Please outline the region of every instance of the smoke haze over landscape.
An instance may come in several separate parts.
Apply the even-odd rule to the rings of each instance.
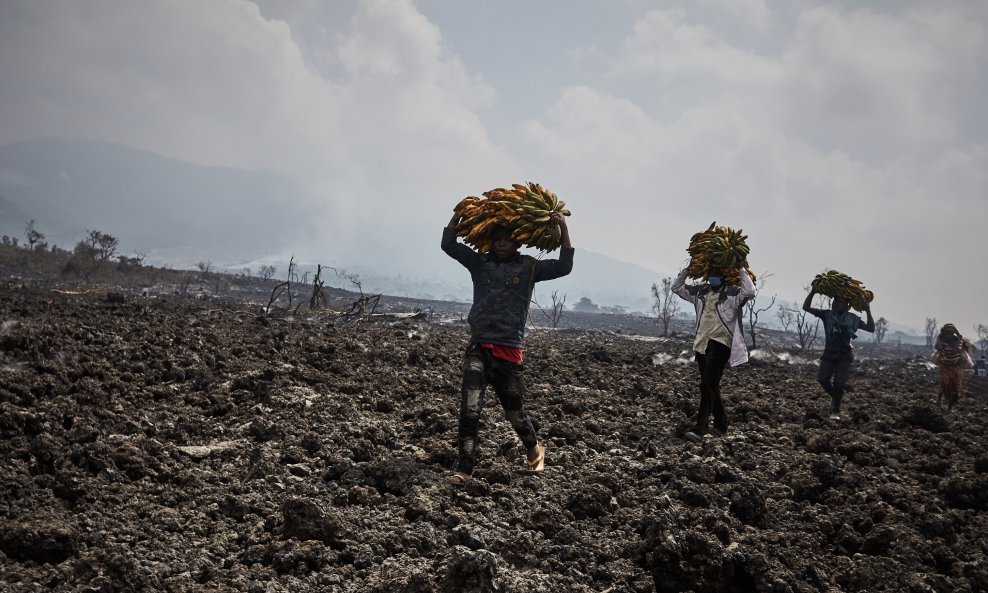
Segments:
[[[764,1],[639,2],[447,3],[434,0],[357,0],[332,3],[216,0],[191,3],[7,1],[0,8],[0,211],[4,233],[22,232],[26,216],[65,248],[93,227],[119,236],[126,250],[200,253],[217,261],[300,260],[469,286],[463,271],[438,250],[440,232],[459,198],[513,183],[537,180],[568,202],[577,257],[569,303],[609,281],[601,272],[626,261],[628,284],[642,282],[641,297],[647,300],[649,283],[681,269],[689,236],[714,220],[749,233],[753,271],[770,274],[765,293],[800,302],[813,275],[831,267],[861,279],[875,292],[874,314],[917,329],[927,316],[956,323],[963,333],[988,320],[981,296],[987,288],[981,243],[988,216],[988,124],[980,112],[988,87],[988,6],[971,2],[779,3]]]

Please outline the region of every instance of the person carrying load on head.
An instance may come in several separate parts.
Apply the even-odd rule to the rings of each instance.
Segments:
[[[703,284],[685,285],[691,266],[681,271],[672,284],[672,291],[681,298],[692,303],[696,311],[696,332],[693,348],[700,378],[700,403],[696,423],[684,436],[693,442],[701,442],[704,435],[710,433],[721,437],[728,431],[728,420],[721,396],[720,382],[725,369],[729,364],[732,368],[748,361],[748,354],[740,322],[740,312],[744,302],[756,296],[756,289],[747,269],[747,263],[743,257],[736,258],[738,285],[729,285],[724,281],[725,275],[721,268],[711,267],[706,274],[706,280]],[[709,426],[713,416],[713,428]]]
[[[573,266],[574,253],[563,211],[546,215],[561,248],[559,259],[539,259],[519,253],[518,226],[510,224],[489,224],[480,243],[488,248],[481,253],[457,241],[457,228],[463,228],[463,217],[458,211],[443,230],[441,249],[470,272],[473,284],[473,302],[468,318],[471,336],[464,356],[458,432],[458,461],[456,472],[447,479],[453,485],[471,481],[479,450],[479,427],[487,384],[492,386],[507,418],[526,449],[526,472],[537,473],[544,469],[545,449],[538,439],[535,428],[524,406],[524,337],[530,302],[535,283],[563,277],[570,273]]]
[[[975,346],[968,340],[962,336],[953,324],[947,323],[942,326],[935,343],[932,359],[939,369],[938,405],[949,413],[963,395],[963,370],[974,366],[970,354],[976,350]]]
[[[825,343],[817,376],[818,382],[831,397],[831,402],[829,418],[833,420],[840,420],[840,410],[854,358],[851,340],[856,339],[858,330],[874,332],[875,322],[868,302],[862,301],[860,306],[866,314],[867,321],[862,321],[860,317],[850,312],[850,300],[842,297],[833,297],[830,310],[812,308],[812,300],[817,294],[817,289],[812,286],[802,306],[803,310],[822,320],[824,325]]]

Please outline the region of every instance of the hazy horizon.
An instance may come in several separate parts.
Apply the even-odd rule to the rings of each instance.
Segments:
[[[331,252],[348,261],[406,257],[409,267],[439,257],[438,234],[459,198],[525,180],[539,181],[568,202],[578,267],[580,248],[671,274],[682,267],[689,236],[714,220],[749,233],[754,271],[769,275],[765,293],[796,302],[816,272],[838,269],[864,281],[875,292],[874,313],[919,328],[927,316],[968,329],[988,320],[981,296],[988,287],[979,240],[988,224],[988,122],[980,115],[988,87],[988,4],[964,2],[794,2],[715,0],[647,2],[643,0],[470,3],[400,0],[282,1],[206,0],[196,3],[44,0],[11,0],[0,7],[0,146],[47,136],[111,142],[201,166],[272,172],[299,189],[284,210],[305,219],[292,251],[302,257]],[[243,203],[244,225],[262,223],[272,212]]]

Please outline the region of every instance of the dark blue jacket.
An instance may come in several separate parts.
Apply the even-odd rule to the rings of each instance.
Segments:
[[[567,275],[572,270],[574,249],[561,248],[559,259],[543,260],[520,254],[506,261],[498,261],[492,253],[482,254],[457,241],[456,230],[445,226],[441,246],[444,252],[462,264],[470,272],[473,283],[473,304],[468,318],[473,341],[522,348],[531,295],[536,282],[554,279]]]

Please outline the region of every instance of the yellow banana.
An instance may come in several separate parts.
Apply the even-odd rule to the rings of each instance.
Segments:
[[[549,252],[559,247],[561,236],[560,229],[551,216],[556,212],[571,217],[571,211],[564,208],[565,204],[554,193],[534,182],[512,184],[509,188],[495,188],[482,193],[481,197],[469,196],[461,200],[453,210],[461,219],[456,227],[457,235],[482,253],[490,249],[489,231],[493,224],[504,224],[514,228],[512,237],[520,243]]]

